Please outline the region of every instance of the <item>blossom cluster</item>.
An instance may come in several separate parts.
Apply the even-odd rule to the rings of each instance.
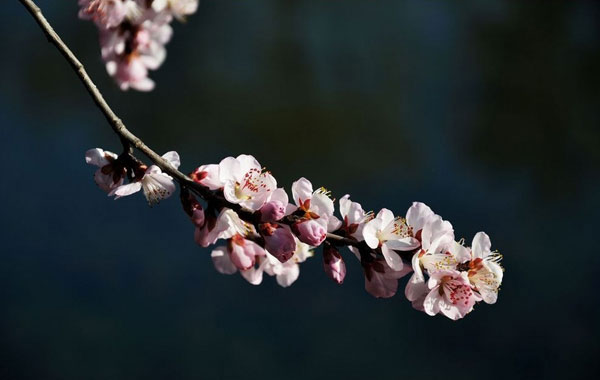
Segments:
[[[189,174],[194,186],[181,186],[181,202],[195,228],[194,240],[202,247],[218,246],[212,250],[211,257],[216,270],[224,274],[238,273],[251,284],[261,284],[264,273],[275,277],[279,285],[287,287],[299,277],[299,265],[313,255],[316,248],[322,246],[323,271],[336,283],[341,284],[346,276],[346,263],[338,249],[346,245],[362,266],[366,291],[376,297],[387,298],[397,294],[399,278],[411,275],[405,287],[405,295],[414,308],[430,315],[441,314],[453,320],[460,319],[473,310],[475,304],[481,301],[490,304],[495,304],[504,271],[500,265],[501,255],[491,250],[490,238],[483,231],[476,234],[470,247],[456,241],[453,226],[422,203],[414,202],[403,218],[384,208],[377,213],[367,212],[347,194],[339,199],[337,216],[331,193],[322,187],[315,190],[310,180],[302,177],[292,184],[290,199],[284,188],[279,187],[274,176],[263,168],[250,154],[224,158],[219,164],[202,165]],[[99,187],[115,198],[126,196],[142,190],[151,205],[172,195],[176,188],[173,178],[155,165],[147,166],[125,154],[120,156],[100,149],[91,149],[86,154],[86,162],[98,167],[94,177]],[[176,171],[181,162],[176,152],[168,152],[162,158]],[[200,195],[203,205],[195,195]]]
[[[198,5],[198,0],[79,0],[80,11],[78,16],[82,19],[92,20],[99,29],[101,52],[107,70],[123,91],[130,88],[141,91],[151,91],[154,87],[154,83],[148,76],[150,70],[157,70],[166,58],[166,51],[165,47],[172,35],[171,21],[175,18],[182,20],[187,16],[196,12]]]

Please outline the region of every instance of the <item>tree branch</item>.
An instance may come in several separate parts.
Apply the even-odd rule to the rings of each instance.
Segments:
[[[97,106],[101,110],[112,129],[119,137],[123,146],[125,154],[132,155],[132,148],[139,150],[164,171],[173,177],[180,185],[191,189],[206,200],[215,200],[236,211],[240,211],[240,206],[228,202],[223,198],[193,181],[190,177],[171,166],[171,164],[150,148],[140,139],[128,130],[123,122],[112,110],[97,87],[87,73],[83,65],[55,31],[42,13],[41,9],[31,0],[19,0],[33,17],[45,34],[47,38],[60,52],[76,73]],[[360,247],[360,243],[353,239],[334,234],[328,233],[327,238],[333,245],[342,246],[346,245]]]

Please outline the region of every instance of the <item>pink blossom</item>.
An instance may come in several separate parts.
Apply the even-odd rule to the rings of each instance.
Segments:
[[[94,175],[94,179],[97,185],[105,192],[109,193],[123,184],[124,178],[126,174],[126,170],[117,160],[118,156],[114,153],[97,148],[86,151],[85,155],[86,163],[98,167]]]
[[[460,272],[456,270],[442,270],[431,272],[428,284],[429,292],[424,301],[423,306],[426,313],[432,316],[441,313],[451,319],[456,320],[462,318],[467,314],[473,310],[474,304],[482,299],[480,295],[476,293],[470,283],[466,272]]]
[[[327,230],[320,223],[313,219],[308,219],[295,223],[293,227],[300,241],[315,247],[320,245],[327,237]]]
[[[323,250],[323,265],[325,273],[334,281],[339,284],[343,283],[346,273],[346,268],[345,263],[338,250],[333,245],[326,244]]]
[[[79,0],[80,9],[79,14],[80,19],[86,19],[93,20],[100,28],[110,28],[118,26],[124,19],[127,13],[127,8],[123,1],[119,0]]]
[[[254,242],[244,238],[241,234],[236,234],[229,240],[228,249],[232,263],[240,270],[247,270],[254,266],[255,260],[257,256],[265,256],[266,254],[264,249]]]
[[[372,212],[366,213],[363,209],[360,203],[350,201],[348,193],[339,200],[339,210],[342,217],[342,224],[341,229],[345,231],[346,236],[352,237],[359,241],[363,241],[364,239],[362,232],[366,223],[373,219],[373,215]]]
[[[375,249],[380,248],[383,255],[388,265],[393,269],[398,271],[403,269],[403,263],[400,257],[394,250],[408,251],[419,247],[419,241],[411,236],[410,230],[402,218],[395,218],[393,214],[390,210],[384,208],[379,212],[375,218],[370,221],[364,226],[363,233],[364,240],[370,248]]]
[[[341,222],[334,215],[334,205],[333,201],[329,196],[329,192],[324,188],[320,188],[313,192],[313,187],[311,182],[305,178],[301,178],[292,184],[292,195],[298,211],[304,213],[304,217],[316,220],[325,228],[328,233],[336,230],[341,226]]]
[[[470,282],[476,290],[482,297],[483,301],[489,304],[494,304],[497,300],[498,293],[503,277],[503,268],[499,263],[502,257],[499,253],[491,251],[491,241],[488,235],[483,232],[478,232],[474,237],[470,251],[471,256],[469,264],[468,277]]]
[[[254,157],[249,155],[240,155],[236,158],[228,157],[221,161],[219,165],[219,179],[224,184],[223,189],[224,196],[227,201],[235,204],[239,204],[246,209],[252,211],[258,210],[265,204],[271,193],[276,189],[277,185],[275,178],[268,172],[263,171],[262,167]]]
[[[141,178],[135,178],[133,182],[120,186],[111,191],[110,195],[114,195],[116,199],[133,194],[142,190],[149,204],[152,205],[157,204],[160,200],[168,198],[172,195],[176,188],[174,183],[172,177],[165,173],[156,165],[152,165],[146,169]],[[161,156],[176,169],[180,166],[180,159],[177,152],[172,151]]]
[[[194,237],[197,244],[203,247],[207,247],[215,243],[219,239],[228,239],[237,234],[244,236],[251,235],[255,233],[252,226],[241,220],[236,212],[224,207],[216,218],[211,212],[205,213],[205,222],[203,226],[196,228]]]
[[[286,212],[288,204],[288,197],[284,189],[278,188],[271,193],[270,196],[264,205],[259,210],[261,222],[275,222],[281,219],[286,216]]]
[[[203,165],[194,170],[190,176],[194,181],[211,190],[218,190],[223,188],[224,184],[220,181],[219,176],[219,164],[211,164],[209,165]]]

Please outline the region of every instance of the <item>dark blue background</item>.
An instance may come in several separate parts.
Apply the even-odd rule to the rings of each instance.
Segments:
[[[185,171],[240,153],[254,154],[286,188],[301,175],[332,190],[336,198],[348,193],[370,210],[386,207],[402,214],[415,199],[425,202],[453,223],[458,237],[470,238],[484,229],[504,256],[505,278],[497,305],[478,305],[477,310],[459,323],[413,311],[401,294],[389,300],[376,300],[364,291],[360,265],[349,256],[346,283],[337,287],[323,274],[318,256],[302,265],[300,279],[289,289],[280,289],[270,277],[259,287],[250,286],[239,276],[222,276],[213,269],[208,250],[194,245],[192,227],[175,197],[150,210],[141,195],[114,202],[97,189],[83,158],[86,149],[98,146],[118,151],[118,141],[72,71],[16,0],[4,3],[4,19],[0,26],[0,143],[2,206],[0,221],[0,379],[250,378],[273,379],[320,378],[586,378],[598,373],[599,335],[598,256],[600,140],[600,4],[586,1],[360,1],[248,1],[202,0],[198,13],[176,27],[166,64],[151,76],[158,82],[154,93],[120,92],[104,72],[93,24],[78,20],[76,1],[38,1],[59,34],[79,56],[113,108],[135,132],[157,151],[179,150]]]

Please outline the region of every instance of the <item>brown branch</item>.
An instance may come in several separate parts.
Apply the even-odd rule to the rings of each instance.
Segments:
[[[206,200],[213,200],[240,212],[240,206],[229,203],[223,197],[208,190],[195,182],[188,176],[171,166],[171,164],[150,148],[140,139],[128,130],[120,118],[112,110],[97,87],[87,73],[83,65],[54,30],[42,13],[39,7],[31,0],[19,0],[33,17],[45,34],[47,38],[60,52],[76,73],[97,106],[101,110],[112,129],[119,137],[123,146],[125,154],[132,155],[132,148],[139,150],[164,171],[173,177],[181,186],[189,188]],[[355,240],[334,234],[328,233],[326,239],[336,246],[346,245],[359,247],[361,244]]]

